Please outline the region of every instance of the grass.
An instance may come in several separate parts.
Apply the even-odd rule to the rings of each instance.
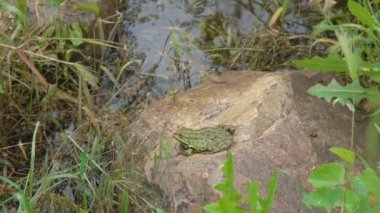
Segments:
[[[1,12],[10,12],[11,16],[10,28],[0,34],[0,66],[0,114],[4,125],[0,130],[0,166],[2,170],[0,177],[0,210],[6,212],[15,209],[19,211],[32,212],[54,211],[63,212],[73,210],[79,212],[88,212],[100,210],[107,212],[148,211],[159,206],[159,195],[144,182],[144,174],[134,166],[134,157],[140,143],[131,138],[126,141],[118,133],[118,128],[110,121],[100,123],[99,118],[109,116],[106,107],[123,89],[122,76],[125,71],[135,61],[125,58],[121,63],[120,69],[115,72],[104,66],[103,61],[106,50],[112,48],[126,51],[124,45],[105,40],[101,33],[90,31],[81,23],[68,23],[59,19],[40,26],[36,22],[26,21],[26,0],[19,0],[15,6],[0,0]],[[285,63],[285,57],[278,61],[280,55],[287,55],[288,41],[286,34],[276,37],[268,37],[264,34],[256,34],[244,41],[240,35],[222,33],[224,32],[216,28],[216,36],[220,36],[225,41],[223,46],[206,45],[204,49],[215,62],[221,65],[233,67],[238,64],[247,64],[247,68],[273,69],[275,64]],[[94,96],[99,90],[99,78],[105,74],[113,84],[112,94],[104,106],[99,108],[94,105]],[[85,9],[98,15],[98,11],[94,5],[82,5],[81,9]],[[100,32],[105,21],[98,17],[96,22]],[[178,45],[177,57],[188,50]],[[173,39],[179,44],[183,38],[173,33]],[[51,1],[52,6],[59,7],[62,1]],[[126,126],[128,122],[117,120],[120,126]],[[267,56],[263,54],[268,46],[272,47]],[[121,23],[120,13],[114,24]],[[94,34],[99,34],[99,40],[90,36]],[[94,48],[98,55],[86,50]],[[120,114],[113,115],[119,120]],[[191,44],[189,48],[198,48]],[[218,22],[210,21],[211,25]]]
[[[41,25],[26,20],[26,0],[18,0],[15,6],[0,0],[2,11],[12,13],[9,28],[0,33],[0,117],[3,125],[0,129],[0,211],[5,212],[16,210],[22,212],[68,211],[83,212],[146,212],[163,206],[157,192],[146,183],[144,173],[139,170],[135,160],[142,157],[140,141],[130,137],[118,134],[129,122],[119,118],[125,116],[118,113],[112,114],[106,110],[115,97],[123,91],[122,77],[125,72],[135,61],[127,57],[122,59],[116,72],[103,65],[106,51],[113,48],[128,52],[130,47],[106,40],[103,35],[102,23],[109,22],[98,17],[100,12],[96,5],[83,4],[78,8],[94,13],[97,17],[97,32],[91,31],[78,22],[69,24],[57,18],[53,23]],[[299,41],[307,37],[291,36],[281,29],[281,21],[285,12],[289,9],[288,1],[276,2],[277,9],[270,21],[270,31],[244,36],[229,31],[222,14],[205,18],[198,26],[203,33],[204,39],[198,43],[186,34],[173,30],[171,37],[176,61],[181,59],[182,55],[187,55],[193,67],[199,64],[191,55],[192,50],[201,50],[207,54],[214,64],[232,69],[272,70],[289,66],[290,59],[309,54],[307,47]],[[338,34],[338,41],[332,43],[341,47],[341,55],[328,55],[327,62],[345,66],[345,70],[355,81],[360,74],[358,65],[360,61],[356,52],[352,52],[351,44],[347,34]],[[224,168],[226,180],[216,188],[224,193],[222,199],[205,208],[211,212],[220,212],[221,206],[227,205],[239,212],[243,211],[238,202],[241,197],[232,186],[233,177],[232,156],[230,156]],[[251,194],[246,199],[254,211],[269,212],[274,196],[278,176],[274,176],[269,186],[271,197],[260,198],[258,182],[252,182],[248,189]],[[99,93],[99,79],[105,74],[113,84],[112,93],[101,108],[94,104],[94,96]],[[358,40],[364,34],[369,36],[373,41],[373,47],[379,47],[376,33],[364,27],[364,31],[357,36]],[[373,49],[363,48],[360,55],[367,55],[370,63],[377,61],[378,51],[369,54]],[[114,30],[122,19],[122,14],[115,14]],[[357,15],[357,19],[365,24],[371,24],[366,17]],[[368,74],[377,79],[374,67],[370,66]],[[52,6],[60,7],[61,0],[51,0]],[[170,150],[163,151],[170,157]],[[91,36],[95,34],[99,35],[97,39]],[[374,177],[371,169],[369,176]],[[341,25],[349,28],[353,25]],[[343,56],[350,59],[345,62]],[[95,53],[87,49],[95,49]],[[158,208],[156,212],[164,212]],[[310,65],[312,61],[305,61]]]
[[[107,48],[123,49],[124,45],[102,39],[89,38],[94,33],[78,22],[69,24],[59,19],[43,25],[25,21],[25,1],[20,0],[16,6],[0,1],[3,14],[9,12],[13,15],[8,29],[0,34],[0,66],[0,114],[4,125],[0,130],[0,169],[0,211],[7,212],[16,209],[21,212],[69,211],[84,212],[102,210],[107,212],[120,211],[125,212],[133,210],[144,211],[153,206],[147,199],[155,196],[146,186],[142,186],[141,179],[142,174],[131,166],[122,159],[120,153],[132,154],[133,150],[129,150],[133,141],[123,141],[112,124],[98,121],[104,112],[94,107],[94,95],[99,89],[99,78],[102,74],[103,57]],[[80,8],[98,12],[95,6],[87,4]],[[120,78],[108,71],[108,76],[112,76],[116,86]],[[143,199],[137,191],[143,191],[147,194]],[[85,49],[95,48],[99,55]],[[96,22],[101,24],[103,20],[99,16]],[[58,0],[54,5],[58,7],[62,2]]]

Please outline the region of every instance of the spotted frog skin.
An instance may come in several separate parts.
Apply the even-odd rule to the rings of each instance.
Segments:
[[[231,126],[224,125],[220,125],[215,127],[208,127],[194,130],[194,129],[187,128],[183,127],[173,134],[173,137],[181,143],[184,150],[183,154],[188,156],[194,153],[202,153],[200,152],[214,153],[228,148],[233,142],[233,138],[234,128]]]

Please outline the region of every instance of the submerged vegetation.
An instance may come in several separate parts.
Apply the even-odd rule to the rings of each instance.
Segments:
[[[107,212],[149,211],[166,205],[166,201],[146,184],[143,172],[138,169],[136,151],[141,145],[131,137],[127,139],[118,133],[117,128],[128,124],[129,118],[107,111],[108,106],[123,89],[122,76],[127,68],[131,69],[135,61],[127,56],[118,62],[119,69],[115,72],[106,65],[105,59],[110,49],[128,52],[133,52],[128,45],[114,42],[112,36],[105,38],[103,26],[108,23],[117,26],[122,17],[101,18],[98,5],[89,3],[78,4],[77,9],[92,14],[95,18],[91,29],[81,22],[69,22],[60,16],[45,24],[29,18],[27,0],[18,0],[14,5],[0,0],[0,22],[0,46],[0,113],[1,117],[0,140],[0,212],[37,212],[58,211],[94,212],[100,210]],[[336,162],[323,165],[312,172],[308,181],[316,190],[304,194],[304,203],[312,208],[321,208],[329,212],[337,209],[346,212],[380,212],[380,179],[373,164],[380,161],[378,139],[380,129],[377,123],[379,115],[379,42],[378,31],[380,27],[378,4],[367,1],[350,1],[347,8],[324,12],[323,20],[315,26],[311,35],[290,35],[283,27],[283,18],[287,12],[289,1],[276,2],[275,7],[266,30],[245,35],[233,31],[225,21],[222,10],[204,19],[196,25],[201,33],[200,38],[194,38],[173,28],[171,36],[174,53],[172,62],[182,73],[184,66],[189,65],[203,70],[204,66],[192,55],[195,50],[203,52],[215,65],[234,70],[247,69],[273,70],[289,66],[293,63],[296,67],[321,72],[334,72],[347,77],[343,85],[333,80],[328,86],[318,84],[308,90],[310,94],[334,103],[340,103],[352,110],[352,133],[355,129],[355,110],[362,105],[370,112],[373,119],[368,139],[369,163],[353,151],[339,148],[329,149],[345,163]],[[221,200],[203,207],[207,212],[243,212],[240,200],[251,206],[251,212],[270,212],[278,183],[278,175],[274,174],[268,185],[269,196],[261,198],[258,182],[250,182],[248,188],[249,196],[243,199],[233,186],[233,158],[229,154],[223,170],[226,180],[215,187],[222,192]],[[100,80],[106,76],[113,86],[111,94],[103,100],[99,96],[102,91]],[[50,0],[47,6],[55,8],[60,15],[60,7],[65,1]],[[309,55],[308,43],[317,48],[312,52],[322,54],[309,59],[302,59]],[[363,168],[358,174],[353,174],[358,157]],[[351,149],[355,150],[355,141],[351,137]],[[184,55],[188,60],[187,64],[182,64]],[[115,34],[115,28],[107,33]]]

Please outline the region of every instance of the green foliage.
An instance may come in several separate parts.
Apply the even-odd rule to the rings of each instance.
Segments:
[[[297,68],[306,68],[311,71],[315,71],[323,73],[328,72],[339,72],[343,73],[347,71],[347,67],[344,60],[342,59],[338,53],[332,53],[327,56],[327,57],[323,58],[318,56],[314,56],[312,59],[294,60],[293,62]]]
[[[88,37],[90,29],[79,23],[68,23],[58,18],[49,23],[36,23],[34,19],[27,20],[27,0],[16,0],[13,5],[4,0],[0,0],[1,14],[12,15],[6,29],[1,29],[0,38],[0,57],[5,60],[0,61],[0,114],[7,117],[7,121],[0,129],[0,145],[1,149],[0,166],[2,171],[0,178],[0,211],[37,212],[81,212],[98,211],[111,212],[119,208],[126,212],[130,203],[137,201],[127,193],[128,184],[124,170],[120,165],[116,170],[113,166],[113,158],[123,145],[123,141],[116,147],[108,143],[117,140],[109,137],[108,132],[101,133],[97,119],[93,111],[93,95],[97,90],[101,73],[97,66],[104,62],[94,57],[87,47],[94,45],[117,48],[121,45]],[[59,7],[64,0],[49,0],[44,6]],[[65,133],[61,130],[70,125],[78,127],[78,132]],[[93,5],[83,5],[79,9],[99,13]]]
[[[370,101],[376,101],[380,96],[380,94],[377,88],[364,88],[357,82],[347,84],[343,86],[339,84],[334,79],[326,86],[318,84],[310,88],[308,91],[309,94],[320,98],[324,98],[326,101],[331,102],[335,97],[336,100],[344,105],[348,100],[353,101],[354,104],[358,104],[362,99],[366,98]]]
[[[85,3],[81,3],[75,8],[79,11],[81,11],[96,14],[94,15],[99,16],[101,11],[99,5],[97,3],[83,2]]]
[[[22,1],[17,1],[19,2],[18,5],[19,7],[13,5],[8,3],[6,0],[0,0],[0,9],[10,13],[14,15],[17,19],[19,21],[23,23],[24,24],[26,23],[27,17],[26,9],[23,4]]]
[[[315,189],[309,193],[305,193],[303,199],[304,203],[310,207],[314,207],[321,208],[329,212],[335,209],[341,209],[345,212],[377,212],[380,208],[380,179],[371,168],[365,168],[359,175],[354,175],[353,170],[353,164],[355,160],[355,154],[350,150],[342,148],[332,148],[329,150],[345,162],[343,163],[333,163],[325,164],[314,170],[310,175],[308,181]]]
[[[380,53],[380,38],[378,34],[380,27],[378,16],[379,12],[378,1],[357,1],[349,0],[347,4],[348,13],[329,13],[321,23],[315,26],[312,35],[325,37],[327,32],[335,32],[337,42],[330,48],[330,52],[324,57],[314,56],[313,58],[293,61],[296,67],[323,73],[333,72],[346,75],[351,78],[342,85],[333,80],[326,86],[318,84],[308,90],[309,94],[324,99],[329,102],[333,101],[348,106],[353,113],[351,123],[352,127],[351,146],[353,148],[353,135],[355,123],[354,117],[355,109],[352,105],[358,105],[362,99],[368,100],[370,104],[376,106],[380,97],[378,86],[380,82],[380,71],[379,67]],[[308,181],[314,187],[314,191],[304,194],[303,202],[310,207],[321,208],[328,212],[380,212],[380,179],[364,160],[362,160],[365,169],[359,172],[354,168],[356,156],[353,151],[341,148],[332,148],[329,150],[345,162],[343,163],[330,163],[322,165],[310,174]],[[372,86],[368,82],[375,83],[376,87]],[[380,110],[373,109],[376,113]]]
[[[80,212],[99,211],[110,212],[116,207],[120,207],[121,212],[127,212],[130,197],[127,191],[127,186],[128,182],[125,176],[125,171],[119,168],[115,169],[105,169],[111,165],[104,157],[105,148],[104,144],[111,139],[105,136],[103,138],[91,140],[94,143],[89,152],[83,150],[72,136],[62,135],[68,141],[61,144],[61,148],[72,150],[69,154],[70,159],[66,159],[64,164],[59,163],[62,150],[57,150],[43,168],[39,168],[37,173],[37,168],[33,170],[34,164],[31,163],[30,167],[29,175],[26,182],[22,181],[15,182],[6,177],[0,176],[0,183],[5,186],[12,188],[15,192],[4,198],[5,191],[0,193],[0,210],[5,211],[10,203],[12,205],[18,204],[17,211],[30,213],[35,212],[46,212],[48,209],[57,211],[61,210],[64,212],[73,211]],[[82,198],[80,204],[74,204],[70,197],[74,195]],[[37,147],[33,146],[34,151],[31,150],[32,162],[35,160],[34,154]],[[62,188],[66,188],[63,193],[57,192]],[[38,124],[36,124],[35,135],[37,135],[37,130]],[[120,199],[120,206],[115,205]],[[37,142],[34,137],[32,143]],[[96,185],[92,182],[96,180]]]
[[[376,102],[380,96],[379,90],[374,87],[363,86],[359,80],[359,76],[364,76],[375,82],[380,83],[379,65],[380,53],[380,40],[376,33],[380,29],[380,25],[376,18],[377,16],[377,6],[372,4],[367,1],[363,5],[351,0],[348,3],[349,15],[346,19],[342,20],[341,16],[336,16],[330,15],[315,28],[314,35],[321,35],[326,31],[334,31],[338,41],[337,44],[326,57],[315,56],[311,59],[295,60],[293,62],[297,68],[304,68],[311,71],[344,73],[351,77],[352,83],[347,82],[345,85],[340,85],[334,79],[329,85],[325,86],[318,84],[308,90],[309,94],[322,98],[329,102],[334,99],[338,102],[344,105],[351,102],[356,105],[364,98],[368,99],[371,104]],[[355,18],[360,23],[354,24],[350,23],[351,18]],[[334,20],[338,24],[333,23]]]
[[[233,158],[231,153],[227,154],[227,158],[222,170],[225,176],[225,181],[215,186],[217,190],[222,192],[222,196],[218,202],[209,204],[204,207],[207,212],[214,213],[224,213],[245,212],[241,206],[241,201],[247,202],[250,206],[250,210],[248,212],[266,213],[271,211],[272,204],[275,197],[279,175],[276,171],[271,178],[268,183],[268,189],[269,193],[267,198],[262,198],[260,195],[260,189],[259,182],[255,181],[248,183],[247,192],[248,190],[249,196],[246,198],[242,199],[242,195],[236,190],[233,184],[234,177],[233,164]]]

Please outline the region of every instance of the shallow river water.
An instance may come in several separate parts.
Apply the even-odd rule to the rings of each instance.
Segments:
[[[169,92],[186,89],[200,82],[201,76],[201,70],[205,69],[216,72],[222,72],[228,68],[221,66],[210,59],[210,55],[202,45],[210,42],[216,46],[229,46],[233,39],[247,37],[253,34],[267,31],[269,19],[281,5],[282,1],[226,0],[129,0],[127,9],[124,13],[123,27],[125,36],[133,45],[132,59],[138,64],[139,75],[150,79],[149,86],[138,86],[142,83],[136,83],[137,80],[126,80],[126,87],[145,95],[149,100],[161,97]],[[297,0],[289,2],[282,24],[283,30],[291,35],[298,34],[308,34],[310,27],[306,23],[305,12],[310,8],[306,1]],[[242,65],[239,69],[250,69]],[[219,35],[212,37],[213,32]]]

